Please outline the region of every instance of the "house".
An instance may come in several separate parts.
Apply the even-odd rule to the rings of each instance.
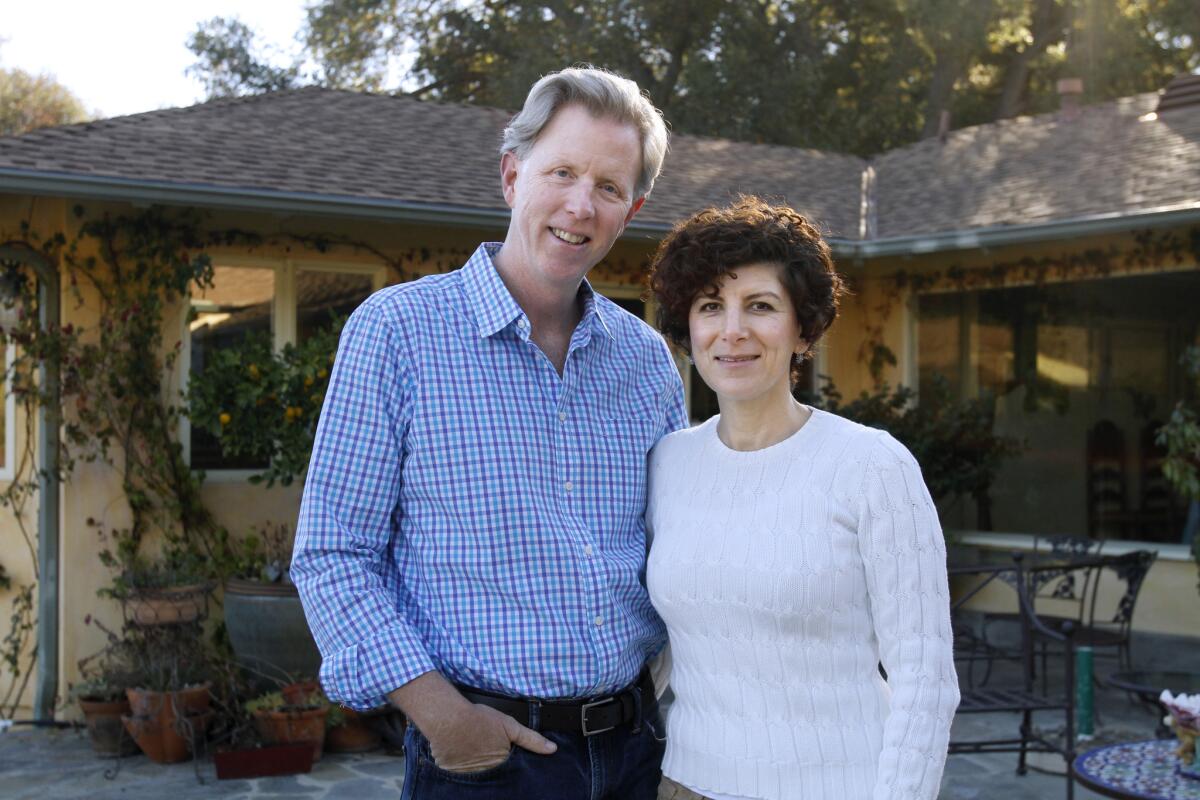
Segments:
[[[1165,493],[1155,468],[1158,452],[1145,434],[1188,389],[1177,359],[1184,346],[1200,342],[1200,104],[1192,92],[1200,78],[1183,78],[1166,91],[956,131],[866,160],[832,153],[676,135],[661,178],[645,207],[591,278],[596,288],[647,319],[653,313],[640,298],[644,268],[658,239],[682,216],[745,191],[787,201],[821,224],[855,290],[808,376],[828,375],[849,395],[872,386],[871,355],[882,345],[897,357],[878,377],[926,389],[940,374],[959,397],[993,393],[997,428],[1027,441],[1027,450],[1006,467],[984,512],[965,501],[942,509],[944,524],[977,544],[1027,548],[1037,534],[1103,535],[1119,548],[1150,540],[1161,554],[1138,610],[1139,630],[1195,636],[1196,569],[1182,540],[1183,509]],[[76,207],[91,215],[130,213],[156,205],[202,210],[206,225],[254,235],[210,246],[215,285],[168,313],[166,341],[181,343],[172,389],[232,330],[268,331],[277,346],[301,340],[332,308],[346,310],[383,285],[458,266],[479,241],[502,238],[508,215],[500,194],[497,146],[508,111],[309,88],[49,129],[0,140],[0,243],[20,237],[21,223],[44,236],[77,228]],[[95,464],[78,466],[60,500],[57,640],[59,690],[77,678],[77,661],[103,644],[86,614],[115,618],[115,609],[95,597],[108,578],[97,561],[96,527],[128,524],[112,471]],[[229,530],[295,518],[298,489],[248,485],[253,465],[229,463],[184,422],[179,433],[191,465],[209,471],[203,498]],[[0,518],[0,559],[16,587],[31,582],[34,566],[12,513]],[[29,429],[10,398],[4,410],[1,481],[11,479]],[[60,296],[63,321],[86,327],[95,312],[65,287]],[[712,403],[681,361],[694,417],[707,416]],[[1098,513],[1095,467],[1103,459],[1111,486]],[[992,532],[974,532],[981,514],[990,514]],[[0,694],[13,676],[0,673]]]

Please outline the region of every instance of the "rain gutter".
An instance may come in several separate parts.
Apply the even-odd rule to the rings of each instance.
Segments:
[[[40,385],[49,399],[38,407],[38,451],[42,462],[39,474],[38,553],[38,610],[36,680],[34,706],[35,720],[53,721],[58,690],[59,658],[60,519],[59,514],[59,444],[61,417],[60,378],[59,365],[53,358],[42,362],[39,372]],[[29,266],[37,275],[39,324],[42,331],[57,330],[61,322],[60,297],[61,284],[58,270],[39,253],[24,246],[0,245],[0,261],[14,261]]]
[[[214,207],[275,213],[351,217],[455,227],[507,228],[510,215],[508,209],[349,196],[134,179],[27,170],[0,167],[0,191],[145,203]],[[836,256],[858,260],[997,247],[1115,233],[1138,228],[1180,225],[1200,221],[1200,201],[1122,213],[1091,215],[1041,223],[1001,225],[899,237],[863,239],[827,238]],[[659,238],[671,229],[671,223],[634,219],[622,234],[625,239]]]

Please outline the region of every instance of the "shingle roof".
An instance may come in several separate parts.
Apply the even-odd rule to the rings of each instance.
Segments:
[[[456,103],[420,102],[407,97],[361,94],[313,87],[158,111],[71,126],[43,129],[15,138],[0,139],[0,166],[45,172],[222,187],[346,196],[508,211],[500,194],[498,150],[501,132],[512,112]],[[707,204],[727,201],[735,192],[752,190],[788,199],[842,236],[857,232],[859,159],[832,154],[676,135],[662,177],[638,221],[667,225]]]
[[[820,222],[827,232],[840,240],[859,240],[865,168],[874,168],[866,218],[869,239],[885,239],[1070,220],[1097,215],[1131,215],[1158,209],[1200,206],[1200,105],[1178,108],[1150,117],[1159,96],[1155,92],[1082,108],[1072,120],[1053,113],[952,131],[943,142],[933,138],[865,161],[854,156],[683,135],[675,136],[658,185],[636,222],[661,228],[706,205],[726,202],[740,191],[786,200]],[[121,180],[178,187],[181,191],[242,190],[446,209],[473,209],[500,220],[506,211],[499,189],[497,145],[511,111],[310,87],[36,131],[19,137],[0,138],[0,189],[23,174]]]
[[[1181,108],[1151,116],[1160,95],[1148,93],[1081,108],[1073,119],[1057,113],[1002,121],[951,132],[943,143],[934,138],[880,155],[874,160],[876,236],[880,238],[1007,225],[1023,225],[1108,214],[1130,214],[1200,203],[1200,107]]]

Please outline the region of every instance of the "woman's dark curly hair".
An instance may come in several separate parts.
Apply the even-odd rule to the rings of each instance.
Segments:
[[[847,289],[834,267],[830,249],[815,227],[797,211],[785,205],[773,205],[756,196],[743,196],[726,208],[708,208],[677,224],[661,243],[651,264],[650,289],[658,305],[656,324],[668,340],[690,352],[688,313],[698,293],[713,294],[721,280],[739,267],[760,262],[781,264],[781,280],[793,303],[803,338],[810,346],[805,356],[836,319],[840,297]]]

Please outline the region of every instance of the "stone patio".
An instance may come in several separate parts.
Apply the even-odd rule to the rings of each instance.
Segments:
[[[0,734],[0,795],[7,800],[200,800],[204,798],[301,798],[305,800],[370,800],[399,797],[403,771],[403,758],[380,751],[363,755],[326,755],[308,775],[218,782],[210,759],[163,767],[140,755],[116,761],[94,757],[85,731],[15,726]],[[948,760],[940,796],[943,800],[1017,800],[1065,797],[1065,778],[1032,770],[1024,776],[1015,775],[1016,754],[958,755]],[[1158,717],[1120,692],[1097,687],[1096,708],[1102,730],[1132,739],[1152,737]],[[1200,670],[1200,651],[1193,642],[1175,638],[1146,636],[1136,642],[1135,657],[1140,666],[1151,669]],[[1017,730],[1017,715],[978,715],[959,717],[955,722],[955,735],[964,739],[997,729]],[[1100,797],[1078,786],[1074,797],[1084,800]],[[1099,661],[1096,671],[1103,676],[1113,669],[1110,661]]]

